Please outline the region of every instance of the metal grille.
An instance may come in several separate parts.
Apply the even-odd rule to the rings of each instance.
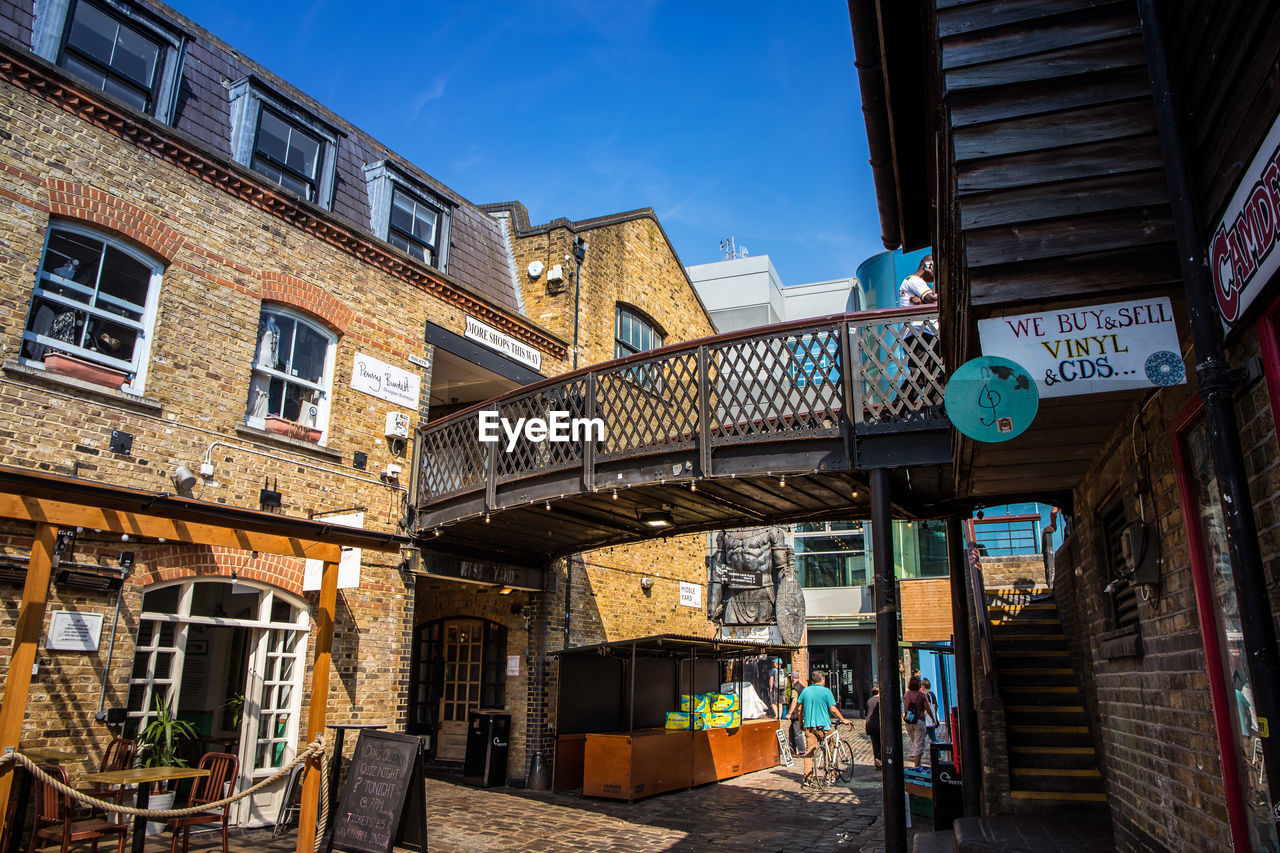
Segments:
[[[897,425],[914,422],[929,422],[941,419],[944,394],[944,368],[938,346],[936,316],[932,312],[893,323],[856,321],[850,323],[851,346],[856,353],[859,368],[854,381],[855,410],[858,426]]]
[[[581,464],[584,443],[580,441],[532,441],[525,437],[523,431],[509,451],[509,440],[505,434],[501,436],[496,457],[496,474],[499,482],[515,479],[531,472],[556,470],[565,467]],[[578,377],[561,384],[551,385],[501,404],[498,409],[499,417],[515,428],[520,420],[533,418],[550,419],[552,412],[567,412],[569,420],[588,417],[587,382],[586,377]]]
[[[478,439],[478,412],[472,412],[423,430],[422,454],[420,472],[420,498],[428,502],[485,486],[485,454]]]
[[[711,386],[714,436],[744,440],[802,431],[815,436],[835,433],[839,428],[839,415],[843,407],[840,325],[797,330],[790,333],[763,335],[711,348],[712,381]]]
[[[598,415],[607,423],[606,440],[601,450],[601,458],[619,458],[641,449],[652,450],[692,447],[696,444],[698,429],[698,369],[696,353],[680,352],[601,371],[597,381]]]

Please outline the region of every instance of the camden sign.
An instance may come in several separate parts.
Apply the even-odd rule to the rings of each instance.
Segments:
[[[1280,117],[1277,117],[1264,141],[1245,171],[1215,230],[1209,246],[1209,258],[1217,304],[1226,330],[1241,318],[1280,267],[1280,251],[1276,250],[1280,217]]]

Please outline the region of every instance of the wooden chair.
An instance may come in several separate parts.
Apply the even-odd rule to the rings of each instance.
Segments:
[[[221,800],[233,790],[238,773],[238,757],[229,753],[206,753],[199,762],[198,768],[210,770],[208,776],[196,779],[191,790],[186,807],[197,806]],[[219,809],[171,819],[166,822],[173,830],[171,853],[176,853],[181,833],[183,853],[188,853],[190,828],[195,825],[222,822],[222,852],[228,853],[229,803]],[[226,782],[232,783],[228,789]]]
[[[136,740],[115,736],[107,747],[99,767],[99,772],[122,770],[131,767],[136,749]],[[101,784],[82,789],[82,792],[97,799],[110,800],[123,804],[126,787]],[[97,815],[100,810],[94,809],[90,814]]]
[[[122,823],[113,823],[99,817],[91,817],[77,820],[74,816],[73,799],[42,780],[36,792],[36,820],[29,851],[48,846],[50,842],[60,842],[62,853],[67,853],[70,844],[85,841],[92,841],[92,850],[96,853],[99,841],[105,837],[116,836],[118,840],[117,853],[124,853],[128,826]],[[56,764],[41,768],[48,774],[66,784],[68,780],[66,771]]]

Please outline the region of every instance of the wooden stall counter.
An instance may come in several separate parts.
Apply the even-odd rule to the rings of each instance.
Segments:
[[[772,720],[747,721],[739,728],[690,731],[654,729],[638,730],[634,733],[586,734],[583,760],[582,790],[584,795],[629,801],[653,795],[717,781],[774,766],[778,763],[777,722]]]

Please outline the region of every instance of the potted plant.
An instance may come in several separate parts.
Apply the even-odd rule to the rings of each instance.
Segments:
[[[178,719],[172,707],[157,696],[155,700],[155,716],[138,734],[138,757],[135,765],[139,767],[188,766],[188,762],[178,753],[182,741],[195,739],[198,733],[190,722]],[[175,791],[167,785],[165,790],[151,793],[149,808],[156,809],[172,808]],[[146,835],[159,834],[165,828],[162,822],[148,822]]]

